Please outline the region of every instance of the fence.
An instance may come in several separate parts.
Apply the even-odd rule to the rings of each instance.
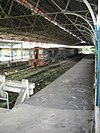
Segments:
[[[29,83],[27,79],[23,79],[22,81],[10,80],[5,80],[5,76],[0,75],[0,100],[6,100],[7,102],[7,107],[9,110],[9,99],[7,91],[8,92],[12,92],[19,93],[19,95],[15,103],[15,105],[16,105],[23,102],[23,101],[31,96],[34,92],[33,89],[34,91],[35,85],[34,83]]]

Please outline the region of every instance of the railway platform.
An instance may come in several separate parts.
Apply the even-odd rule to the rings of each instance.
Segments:
[[[93,89],[94,79],[94,60],[91,56],[87,56],[84,58],[74,66],[58,78],[53,82],[43,89],[34,95],[23,103],[16,106],[10,111],[4,112],[0,113],[0,133],[92,133],[94,120],[94,93]]]

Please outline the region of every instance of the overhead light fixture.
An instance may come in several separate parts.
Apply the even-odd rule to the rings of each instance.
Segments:
[[[85,43],[87,42],[82,40],[81,43]]]

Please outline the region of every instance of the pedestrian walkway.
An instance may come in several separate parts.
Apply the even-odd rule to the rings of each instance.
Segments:
[[[15,107],[9,112],[5,112],[5,114],[0,116],[1,123],[0,124],[0,133],[89,133],[92,129],[93,121],[93,112],[94,108],[93,101],[93,93],[94,73],[94,59],[89,56],[88,57],[83,59],[73,67],[66,72],[53,82],[42,90],[23,103]]]

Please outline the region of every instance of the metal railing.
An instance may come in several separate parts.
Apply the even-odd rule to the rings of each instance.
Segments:
[[[5,80],[5,76],[1,75],[0,76],[0,100],[4,100],[3,101],[5,100],[7,103],[7,107],[9,110],[9,97],[7,92],[10,92],[19,93],[19,95],[15,103],[15,105],[16,105],[23,102],[24,101],[26,101],[24,100],[28,98],[34,93],[33,89],[34,91],[35,85],[34,83],[29,83],[27,79],[23,79],[22,81],[10,80]]]
[[[0,100],[6,101],[7,103],[7,109],[9,109],[9,102],[8,93],[2,90],[0,90]]]

